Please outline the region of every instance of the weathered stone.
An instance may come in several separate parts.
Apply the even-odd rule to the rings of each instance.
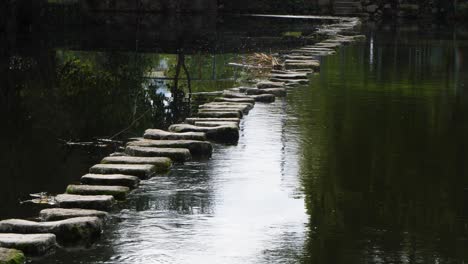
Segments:
[[[265,89],[259,89],[266,93],[267,94],[272,94],[277,97],[283,97],[287,95],[287,92],[285,88],[269,88]]]
[[[342,44],[338,43],[323,42],[315,44],[317,47],[322,47],[331,49],[335,49],[341,46],[341,45]]]
[[[54,197],[59,207],[66,208],[71,208],[90,209],[107,211],[111,209],[115,201],[114,197],[110,195],[77,195],[65,194],[61,194]]]
[[[228,98],[218,97],[214,99],[214,101],[219,102],[226,102],[243,103],[248,103],[255,104],[255,100],[252,98],[245,97],[243,98]]]
[[[309,83],[309,79],[300,79],[296,80],[285,80],[286,84],[286,86],[295,85],[305,84]],[[278,79],[272,78],[269,80],[278,81],[283,81],[283,79]]]
[[[26,259],[22,251],[15,249],[4,248],[0,248],[0,264],[21,264],[25,263]]]
[[[198,140],[202,141],[206,140],[206,135],[203,133],[199,132],[177,133],[168,132],[163,130],[155,129],[147,129],[144,134],[144,138],[146,139],[163,140]]]
[[[164,173],[168,171],[172,165],[172,159],[165,157],[139,157],[129,156],[126,153],[125,156],[113,157],[108,157],[104,158],[101,162],[103,164],[146,164],[155,165],[155,173]],[[137,143],[141,141],[146,141],[147,139],[142,138],[136,141],[129,142],[128,145],[143,145],[146,143]],[[120,185],[122,184],[117,184]]]
[[[0,247],[10,248],[14,248],[22,251],[27,255],[43,255],[53,250],[56,246],[56,236],[53,234],[28,234],[6,233],[0,233]]]
[[[275,101],[275,96],[271,94],[264,94],[260,95],[252,95],[253,98],[258,102],[270,103]]]
[[[240,123],[240,119],[238,118],[187,118],[185,121],[185,123],[194,125],[196,121],[197,122],[234,122],[238,124]]]
[[[125,200],[127,195],[130,191],[130,187],[120,186],[97,185],[68,185],[66,191],[67,194],[86,195],[112,195],[115,199],[120,200]]]
[[[183,148],[188,149],[193,156],[211,156],[213,148],[211,143],[207,141],[185,140],[142,140],[140,141],[129,142],[127,146],[153,147],[162,148]]]
[[[206,133],[208,139],[215,141],[229,143],[236,143],[239,139],[239,128],[234,125],[226,125],[214,127],[203,127],[186,124],[177,124],[169,126],[169,131],[180,132],[186,132],[191,131],[198,132],[202,132]]]
[[[334,51],[327,51],[309,50],[292,50],[290,55],[299,56],[303,55],[308,56],[322,56],[333,55],[337,53]]]
[[[318,63],[314,61],[305,61],[301,62],[291,61],[286,61],[285,63],[285,67],[288,69],[306,68],[310,68],[316,71],[320,70],[320,63]]]
[[[252,97],[247,96],[244,94],[240,93],[236,93],[228,91],[224,91],[223,94],[223,96],[226,98],[228,98],[247,99]]]
[[[199,106],[199,110],[203,110],[222,111],[240,111],[244,114],[248,114],[251,108],[247,107],[249,106],[235,105],[221,105],[211,104],[207,104],[205,105],[201,105]]]
[[[313,60],[316,58],[313,56],[295,55],[286,55],[282,57],[284,57],[284,59],[303,60]],[[282,74],[289,74],[287,73],[279,73]]]
[[[107,218],[108,214],[106,212],[97,210],[72,208],[68,209],[64,208],[47,208],[49,209],[44,209],[40,211],[39,216],[42,221],[56,221],[61,220],[78,217],[92,217]]]
[[[240,116],[240,118],[242,118],[244,113],[243,114],[242,110],[229,108],[200,108],[199,110],[198,108],[198,113],[203,113],[220,112],[231,112],[235,113],[237,112]]]
[[[248,108],[250,110],[254,108],[254,104],[252,103],[248,103],[230,102],[212,102],[204,104],[204,106],[239,106]],[[239,88],[241,92],[246,88],[244,87],[240,88]]]
[[[311,51],[328,52],[334,52],[334,50],[329,48],[320,47],[314,46],[308,46],[300,48],[300,50]],[[330,40],[325,40],[328,41]]]
[[[125,186],[131,188],[135,188],[138,186],[140,179],[135,176],[119,174],[87,174],[81,177],[81,183],[87,185],[97,185],[120,186]]]
[[[90,168],[90,174],[120,174],[136,176],[143,179],[152,177],[156,172],[156,168],[154,165],[146,164],[97,164]],[[132,154],[126,151],[126,153],[132,155]]]
[[[206,118],[242,118],[242,116],[240,112],[236,111],[235,112],[231,111],[225,111],[227,110],[222,111],[218,110],[219,111],[202,111],[197,114],[199,116],[197,117]]]
[[[126,153],[133,156],[146,157],[167,157],[176,162],[183,162],[191,160],[191,155],[189,149],[183,148],[168,148],[148,147],[132,146],[130,145],[126,147]]]
[[[284,87],[285,83],[281,82],[280,82],[279,82],[264,81],[257,83],[257,88],[261,89],[268,88],[279,88]]]
[[[238,123],[236,122],[217,121],[198,121],[193,124],[193,125],[197,126],[206,127],[215,127],[225,125],[234,125],[238,127]]]
[[[273,78],[291,80],[306,79],[308,78],[308,74],[306,73],[298,73],[296,74],[273,74],[269,77]],[[316,62],[319,66],[320,64],[320,62],[315,60],[285,60],[291,62],[291,61],[296,62]]]
[[[96,217],[77,217],[63,220],[47,222],[37,222],[19,219],[11,219],[0,221],[0,233],[34,234],[54,234],[59,243],[72,243],[82,241],[91,241],[100,236],[102,229],[102,222],[100,218]]]

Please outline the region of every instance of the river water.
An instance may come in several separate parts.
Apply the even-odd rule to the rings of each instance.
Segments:
[[[468,32],[462,27],[437,27],[429,25],[365,25],[361,31],[368,37],[366,41],[341,48],[336,55],[323,58],[321,72],[311,77],[310,85],[291,89],[287,97],[272,104],[258,104],[242,122],[240,142],[235,146],[215,145],[213,157],[207,161],[197,161],[175,166],[168,175],[161,175],[145,182],[112,215],[101,239],[88,249],[59,249],[56,253],[41,259],[32,259],[32,263],[462,263],[468,261],[467,201],[468,96],[464,91],[468,78]],[[48,66],[42,71],[27,71],[21,78],[3,77],[14,83],[9,87],[23,87],[22,92],[9,101],[2,135],[1,174],[7,181],[1,188],[1,218],[34,216],[32,209],[16,202],[28,193],[44,191],[58,193],[69,183],[75,181],[112,149],[70,149],[56,143],[56,138],[84,140],[115,134],[131,120],[126,114],[131,109],[136,116],[147,109],[123,98],[141,98],[121,87],[144,85],[168,93],[164,83],[142,78],[129,78],[121,69],[142,72],[133,65],[150,65],[152,77],[159,75],[157,70],[174,61],[171,54],[113,55],[112,60],[120,66],[94,66],[93,61],[103,62],[106,52],[86,52],[63,48],[54,51],[55,56],[39,56]],[[200,77],[193,87],[196,91],[212,91],[227,88],[242,82],[246,73],[226,65],[249,52],[244,50],[213,55],[190,55],[187,60],[193,75]],[[157,118],[162,113],[155,111],[151,118],[144,119],[123,136],[136,136],[149,126],[166,126],[172,119]],[[83,89],[74,78],[64,77],[43,78],[57,74],[56,67],[65,77],[64,61],[83,76],[93,77],[86,84],[99,83],[90,90]],[[10,65],[28,64],[26,55],[10,58]],[[104,81],[115,80],[114,86],[118,94],[109,93]],[[113,73],[110,79],[99,80],[95,73]],[[53,80],[51,86],[62,88],[47,90],[48,80]],[[297,26],[287,32],[298,32]]]

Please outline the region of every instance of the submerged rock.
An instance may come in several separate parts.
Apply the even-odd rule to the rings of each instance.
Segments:
[[[90,209],[107,211],[111,209],[115,202],[114,197],[110,195],[79,195],[65,194],[57,195],[55,199],[59,207],[66,208],[71,208]]]
[[[53,234],[28,234],[6,233],[0,233],[0,247],[10,248],[14,248],[22,251],[24,254],[29,255],[37,256],[38,255],[43,255],[56,248],[56,236]]]
[[[120,186],[125,186],[131,188],[135,188],[139,185],[140,179],[135,176],[119,174],[87,174],[81,177],[81,183],[87,185],[97,185]]]
[[[225,125],[213,127],[203,127],[186,124],[176,124],[170,126],[169,129],[170,131],[179,132],[184,132],[191,131],[202,132],[206,133],[207,138],[210,140],[227,143],[236,143],[239,139],[239,128],[234,125]]]
[[[187,118],[185,121],[185,123],[194,125],[197,122],[233,122],[238,124],[240,123],[240,119],[238,118]]]
[[[230,98],[218,97],[213,100],[216,102],[226,102],[243,103],[249,103],[254,104],[255,102],[255,100],[251,98],[247,97],[241,98]]]
[[[152,147],[163,148],[182,148],[189,149],[190,153],[194,156],[211,156],[213,149],[212,145],[209,141],[186,140],[142,140],[140,141],[136,141],[128,143],[128,146]]]
[[[0,248],[0,264],[21,264],[25,263],[26,259],[22,251],[15,249],[4,248]]]
[[[87,195],[112,195],[115,199],[120,200],[125,200],[127,195],[130,191],[130,187],[120,186],[97,185],[68,185],[66,189],[66,194]]]
[[[106,212],[97,210],[72,208],[68,209],[64,208],[47,208],[49,209],[44,209],[40,211],[39,216],[42,221],[54,221],[61,220],[78,217],[98,217],[102,219],[107,218],[108,214]]]
[[[202,141],[206,140],[206,136],[204,133],[198,132],[176,133],[168,132],[163,130],[155,129],[147,129],[144,134],[144,138],[146,139],[163,140],[197,140]]]
[[[0,233],[36,234],[54,234],[60,243],[71,243],[83,241],[92,241],[100,236],[102,229],[102,222],[100,218],[96,217],[77,217],[63,220],[47,222],[37,222],[19,219],[12,219],[0,221]]]
[[[183,148],[168,148],[148,147],[132,146],[127,146],[125,151],[130,155],[134,156],[147,157],[167,157],[176,162],[183,162],[191,160],[191,155],[189,149]]]
[[[165,157],[139,157],[129,156],[126,153],[125,156],[113,157],[108,157],[104,158],[101,162],[103,164],[147,164],[154,165],[156,173],[163,173],[168,171],[172,165],[172,159]],[[147,140],[142,138],[142,139],[135,141],[130,142],[129,145],[138,145],[134,142],[145,141]],[[117,184],[120,185],[122,184]]]
[[[93,174],[120,174],[136,176],[144,179],[152,177],[156,172],[156,168],[154,165],[146,164],[97,164],[90,168],[89,172]],[[126,152],[130,155],[131,153]]]

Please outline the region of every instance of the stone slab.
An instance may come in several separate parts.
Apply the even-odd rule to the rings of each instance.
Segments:
[[[138,177],[129,175],[117,174],[87,174],[81,177],[81,183],[87,185],[97,185],[120,186],[125,186],[129,188],[134,188],[138,187],[140,180]]]
[[[198,117],[203,118],[242,118],[242,114],[240,112],[236,111],[237,112],[222,110],[224,111],[218,110],[214,111],[199,111],[197,115]]]
[[[100,236],[102,229],[102,220],[97,217],[77,217],[63,220],[46,222],[37,222],[19,219],[11,219],[0,221],[0,233],[34,234],[54,234],[59,243],[71,243],[94,240]]]
[[[241,119],[237,118],[187,118],[185,121],[185,123],[194,125],[196,121],[197,122],[233,122],[239,124]]]
[[[107,213],[103,211],[89,209],[69,208],[71,209],[63,208],[47,208],[49,209],[44,209],[39,212],[39,218],[43,221],[55,221],[78,217],[92,217],[90,216],[97,217],[103,219],[108,217]]]
[[[110,156],[105,158],[100,162],[103,164],[147,164],[154,165],[156,173],[163,173],[168,172],[172,165],[172,161],[170,158],[162,157],[139,157],[129,156],[123,152],[121,156]],[[144,141],[144,138],[140,138],[137,140],[132,142]],[[132,145],[138,145],[135,143],[128,143]],[[117,184],[120,185],[122,184]]]
[[[255,102],[255,100],[251,98],[246,97],[244,98],[230,98],[218,97],[214,99],[214,101],[219,102],[226,102],[243,103],[249,103],[254,104]]]
[[[270,103],[274,102],[276,98],[275,97],[274,95],[270,94],[263,94],[259,95],[252,95],[252,96],[257,102]]]
[[[248,114],[251,109],[251,108],[247,106],[237,105],[223,105],[211,104],[207,104],[205,105],[201,105],[199,106],[199,110],[203,110],[222,111],[240,111],[244,114]]]
[[[66,191],[67,194],[86,195],[112,195],[115,199],[120,200],[126,200],[127,195],[130,191],[130,187],[120,186],[98,185],[74,185],[72,184],[67,186]]]
[[[285,83],[281,82],[261,81],[263,82],[258,82],[256,86],[260,89],[269,88],[281,88],[285,86]]]
[[[181,148],[188,149],[192,156],[211,156],[213,149],[212,145],[209,141],[186,140],[141,140],[139,141],[130,142],[126,145],[129,146],[151,147],[164,148]]]
[[[115,200],[113,196],[109,195],[98,195],[94,196],[88,195],[78,195],[64,194],[60,194],[55,197],[58,206],[64,208],[71,208],[90,209],[106,211],[110,210],[114,204]]]
[[[308,78],[308,74],[306,73],[296,73],[294,74],[271,74],[270,76],[271,78],[286,79],[306,79]],[[311,60],[305,60],[308,61],[313,61]],[[318,60],[317,63],[319,63]]]
[[[43,255],[55,249],[56,245],[56,236],[53,234],[28,234],[6,233],[0,233],[0,247],[10,248],[14,248],[22,251],[27,255],[31,255],[35,256],[39,255]]]
[[[169,127],[169,131],[180,132],[184,132],[191,131],[202,132],[206,133],[208,139],[219,142],[230,143],[236,143],[239,139],[239,128],[234,125],[225,125],[213,127],[203,127],[186,124],[174,124]]]
[[[206,140],[206,136],[204,133],[198,132],[179,133],[175,133],[157,129],[147,129],[144,134],[144,138],[146,139],[163,140],[198,140],[202,141]]]
[[[183,148],[168,148],[148,147],[132,146],[130,145],[126,147],[125,152],[130,155],[134,156],[145,157],[167,157],[176,162],[181,162],[190,161],[192,156],[189,149]]]
[[[154,165],[146,164],[98,164],[90,167],[89,173],[94,174],[121,174],[135,176],[144,179],[152,177],[156,172],[156,168]]]
[[[236,122],[217,121],[198,121],[193,124],[193,125],[197,126],[206,127],[215,127],[225,125],[234,125],[238,127],[238,123]]]

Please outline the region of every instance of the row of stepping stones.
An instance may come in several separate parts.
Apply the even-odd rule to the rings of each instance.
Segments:
[[[125,200],[130,192],[139,186],[140,181],[166,172],[175,164],[190,161],[194,157],[210,158],[213,150],[212,142],[228,144],[236,144],[239,139],[240,120],[253,109],[256,102],[269,103],[274,102],[276,98],[285,96],[289,88],[309,83],[308,75],[321,69],[318,57],[334,54],[339,46],[358,40],[362,36],[335,36],[312,46],[307,46],[281,54],[277,57],[282,63],[282,67],[272,70],[268,79],[258,81],[254,87],[238,87],[225,90],[210,102],[199,106],[197,116],[185,119],[185,123],[171,125],[167,131],[156,129],[147,129],[142,138],[137,138],[127,143],[124,152],[114,153],[102,159],[101,163],[91,167],[88,174],[82,176],[80,183],[68,185],[64,194],[60,194],[55,197],[56,207],[41,210],[37,221],[14,219],[0,221],[0,263],[23,263],[25,259],[24,254],[34,256],[46,254],[54,250],[58,245],[65,246],[80,244],[88,245],[97,239],[102,232],[104,222],[116,202]]]

